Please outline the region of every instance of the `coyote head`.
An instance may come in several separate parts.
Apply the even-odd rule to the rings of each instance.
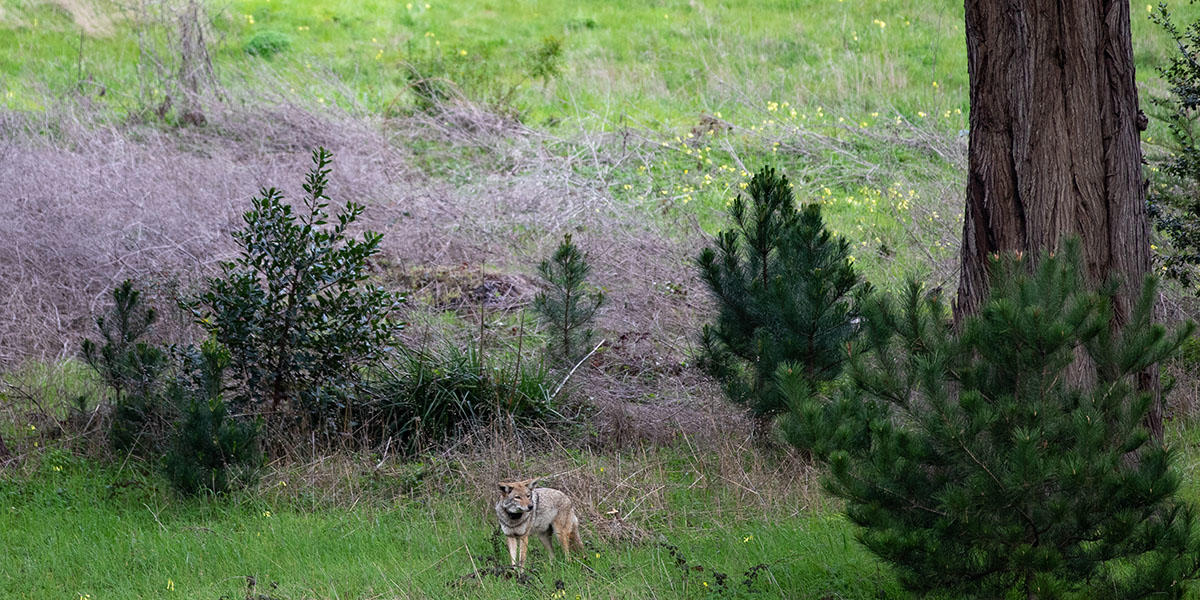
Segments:
[[[497,506],[515,519],[519,517],[533,509],[532,489],[536,479],[514,482],[499,482],[498,487],[502,497]]]

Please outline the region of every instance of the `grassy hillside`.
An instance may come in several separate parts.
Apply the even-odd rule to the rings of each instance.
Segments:
[[[265,0],[237,0],[208,7],[205,13],[213,62],[226,85],[262,67],[283,73],[298,95],[380,111],[408,104],[407,76],[414,68],[424,76],[446,76],[470,96],[496,100],[508,96],[532,124],[574,122],[593,128],[633,123],[661,129],[691,127],[702,110],[745,123],[772,105],[780,108],[776,117],[801,116],[814,120],[817,107],[854,125],[901,117],[953,131],[965,126],[967,76],[961,2],[897,0],[766,0],[754,2],[601,2],[466,1],[446,2],[285,2]],[[6,0],[0,13],[0,94],[7,107],[36,108],[44,103],[43,92],[56,96],[103,85],[105,101],[118,111],[135,110],[154,85],[153,61],[162,60],[161,29],[174,25],[159,2],[135,8],[116,2]],[[1148,11],[1134,4],[1134,45],[1143,84],[1154,79],[1153,69],[1171,49],[1167,39],[1146,18]],[[549,37],[561,41],[561,76],[537,77],[538,50]],[[1172,3],[1184,19],[1197,12],[1185,2]]]
[[[944,110],[965,109],[965,61],[961,2],[934,7],[919,2],[888,0],[858,2],[773,1],[748,3],[630,2],[319,2],[235,1],[210,10],[213,60],[228,78],[262,65],[282,72],[299,84],[310,69],[335,74],[346,89],[297,89],[318,101],[343,102],[379,111],[405,100],[408,68],[427,69],[426,75],[449,75],[469,94],[496,98],[515,88],[514,103],[528,113],[531,122],[578,120],[593,126],[614,124],[620,119],[663,126],[691,126],[701,110],[736,118],[775,102],[804,113],[821,106],[854,112],[855,123],[876,112],[950,121]],[[114,2],[9,2],[0,18],[0,41],[5,49],[0,66],[8,77],[3,92],[8,106],[33,106],[39,86],[56,95],[73,90],[81,78],[107,88],[114,108],[127,110],[148,80],[143,69],[152,58],[138,52],[154,45],[151,33],[165,20],[157,9],[132,10]],[[562,40],[561,77],[542,80],[530,72],[538,49],[549,36]],[[266,36],[281,40],[286,47],[268,58],[250,54]]]
[[[405,117],[428,101],[471,100],[563,141],[549,150],[566,156],[595,152],[596,137],[608,132],[651,143],[637,146],[637,157],[581,173],[598,181],[612,198],[651,210],[696,215],[706,232],[721,226],[725,202],[760,164],[773,163],[790,173],[801,197],[825,203],[834,229],[853,240],[865,271],[887,287],[903,279],[894,268],[949,284],[957,242],[968,105],[962,3],[891,0],[721,2],[531,2],[292,2],[241,0],[208,6],[201,16],[214,78],[201,77],[201,92],[234,97],[240,103],[289,102],[314,108],[335,106],[355,114]],[[0,102],[13,109],[39,111],[61,98],[78,98],[116,119],[143,118],[165,109],[164,96],[175,93],[167,119],[178,119],[176,14],[157,2],[134,10],[118,2],[6,1],[0,17]],[[1148,17],[1148,5],[1133,5],[1134,43],[1144,95],[1160,87],[1154,69],[1173,48]],[[495,163],[485,156],[465,155],[460,145],[435,143],[417,156],[435,177],[461,182]],[[1173,2],[1171,7],[1185,20],[1200,13],[1190,2]],[[472,162],[467,174],[450,172],[461,162]],[[1145,136],[1152,142],[1158,124]]]
[[[580,121],[589,126],[610,126],[622,120],[665,127],[692,126],[699,112],[720,113],[729,119],[746,120],[768,106],[786,106],[780,115],[812,115],[819,106],[856,124],[897,117],[934,122],[949,131],[966,124],[966,59],[961,2],[921,2],[906,0],[784,0],[745,2],[466,1],[444,2],[295,2],[238,0],[207,8],[211,53],[218,70],[229,80],[264,66],[303,86],[310,72],[335,75],[339,84],[294,89],[318,102],[339,102],[381,111],[407,101],[407,72],[414,67],[428,76],[448,76],[468,94],[493,99],[509,94],[532,122]],[[0,92],[7,107],[36,108],[44,101],[38,90],[61,96],[84,85],[103,85],[114,110],[133,109],[152,81],[149,68],[159,29],[172,24],[157,2],[134,9],[123,2],[6,0],[0,13],[0,72],[6,74]],[[1154,78],[1152,70],[1172,48],[1139,5],[1134,5],[1134,44],[1143,83]],[[562,42],[560,77],[538,78],[532,70],[543,42],[552,37]],[[1183,18],[1194,12],[1186,2],[1173,2]],[[280,49],[268,56],[256,51],[273,43]]]
[[[21,460],[0,472],[0,598],[253,598],[257,600],[427,598],[905,598],[885,567],[854,542],[854,530],[820,491],[812,465],[792,453],[754,443],[755,430],[694,367],[696,332],[710,310],[693,261],[706,236],[724,225],[726,204],[763,164],[782,168],[801,200],[822,203],[829,227],[852,242],[855,265],[878,289],[895,289],[909,276],[946,291],[956,283],[968,111],[962,1],[870,0],[634,0],[208,1],[191,21],[184,1],[0,0],[0,176],[17,190],[0,198],[0,270],[8,276],[0,302],[0,433]],[[427,349],[445,343],[538,361],[533,317],[523,310],[532,299],[534,266],[567,231],[590,253],[596,282],[610,298],[596,325],[607,344],[568,382],[577,428],[508,438],[478,432],[406,460],[387,446],[317,456],[300,449],[267,465],[258,484],[226,498],[184,501],[168,489],[154,461],[114,455],[104,439],[104,396],[93,373],[74,357],[117,281],[136,278],[163,311],[162,341],[186,343],[196,336],[173,302],[232,252],[229,236],[258,186],[280,186],[293,193],[317,143],[334,149],[333,198],[366,203],[365,225],[386,235],[375,273],[383,283],[410,293],[404,342]],[[545,475],[579,499],[589,551],[585,564],[547,563],[535,541],[533,578],[520,582],[499,568],[490,506],[493,482],[514,475]],[[1200,444],[1193,359],[1170,367],[1183,381],[1173,396],[1170,430],[1189,499],[1200,497]],[[1161,88],[1154,70],[1173,47],[1147,18],[1149,5],[1133,4],[1134,46],[1143,98]],[[200,127],[185,115],[184,63],[194,70]],[[205,52],[181,47],[180,15],[203,34]],[[1200,17],[1200,5],[1172,0],[1181,21]],[[1155,122],[1144,138],[1151,148],[1161,131]]]

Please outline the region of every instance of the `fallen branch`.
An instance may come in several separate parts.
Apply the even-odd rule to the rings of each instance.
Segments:
[[[549,399],[554,400],[558,395],[567,382],[577,369],[582,364],[596,352],[600,346],[606,342],[606,339],[602,339],[592,350],[575,364],[559,384],[551,395]]]

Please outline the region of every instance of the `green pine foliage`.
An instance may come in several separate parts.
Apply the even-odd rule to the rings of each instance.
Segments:
[[[158,319],[157,311],[145,303],[141,293],[128,279],[113,289],[113,305],[105,314],[94,318],[103,342],[84,339],[81,344],[84,360],[97,372],[112,391],[112,418],[109,432],[111,444],[117,452],[146,454],[155,451],[162,440],[166,419],[161,400],[160,379],[169,362],[167,353],[157,346],[146,343],[143,339]]]
[[[854,334],[854,297],[867,289],[851,265],[848,242],[825,230],[819,206],[813,203],[799,210],[786,177],[765,166],[749,181],[746,198],[740,195],[731,202],[729,213],[733,227],[717,234],[715,248],[705,248],[697,259],[701,275],[717,305],[716,321],[702,329],[702,366],[721,382],[729,399],[748,406],[756,416],[769,416],[787,412],[786,400],[777,392],[773,377],[780,364],[790,363],[814,386],[838,377],[846,356],[846,347]]]
[[[299,412],[308,428],[349,427],[347,402],[363,368],[380,362],[401,325],[390,318],[404,298],[368,282],[368,261],[378,252],[382,235],[368,231],[358,240],[348,233],[365,207],[349,201],[332,219],[328,213],[329,198],[325,194],[332,155],[322,147],[312,153],[314,166],[308,173],[303,188],[306,193],[300,210],[285,202],[279,189],[263,189],[243,218],[246,226],[233,234],[241,252],[235,260],[221,263],[222,275],[207,279],[207,290],[190,306],[199,324],[231,351],[230,371],[245,385],[235,400],[238,407]]]
[[[897,305],[881,296],[863,306],[867,354],[856,356],[849,371],[854,382],[836,399],[823,402],[795,371],[779,370],[780,384],[794,407],[783,427],[794,443],[813,449],[831,465],[826,489],[844,500],[847,516],[860,527],[861,543],[893,565],[903,583],[913,591],[949,593],[952,597],[1097,598],[1183,597],[1184,581],[1197,575],[1200,553],[1192,509],[1176,496],[1180,476],[1171,466],[1173,451],[1151,439],[1143,424],[1152,396],[1135,388],[1136,374],[1169,356],[1192,332],[1191,324],[1171,333],[1151,320],[1157,287],[1148,280],[1129,323],[1118,332],[1110,328],[1113,286],[1091,293],[1080,277],[1077,243],[1058,256],[1043,255],[1035,265],[1013,258],[994,261],[991,297],[976,315],[965,317],[956,329],[943,302],[912,282]],[[1085,369],[1082,384],[1070,372]]]
[[[247,482],[260,460],[257,425],[236,420],[230,416],[224,398],[226,370],[231,362],[228,350],[213,340],[208,340],[197,350],[192,348],[180,357],[181,375],[169,384],[167,394],[179,409],[180,416],[174,427],[169,449],[163,463],[165,475],[175,489],[185,496],[193,496],[205,493],[219,494],[229,491],[233,482]]]
[[[1166,153],[1149,153],[1148,158],[1152,182],[1148,195],[1149,213],[1160,235],[1157,256],[1166,275],[1189,287],[1193,286],[1196,270],[1200,263],[1200,124],[1197,120],[1197,109],[1200,105],[1200,66],[1195,59],[1200,50],[1200,20],[1182,30],[1175,24],[1165,2],[1151,17],[1174,41],[1179,52],[1157,70],[1169,86],[1170,96],[1152,98],[1149,111],[1167,127]]]
[[[539,263],[538,272],[543,282],[544,289],[535,296],[534,310],[548,333],[547,351],[552,363],[569,367],[589,352],[593,331],[590,326],[597,311],[604,301],[602,292],[592,289],[587,283],[590,267],[584,254],[573,242],[571,234],[567,233],[551,258]]]

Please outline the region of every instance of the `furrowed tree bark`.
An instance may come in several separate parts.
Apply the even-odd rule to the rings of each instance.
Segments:
[[[1128,0],[965,0],[970,98],[968,169],[960,281],[955,311],[956,319],[976,311],[987,294],[989,257],[995,253],[1020,251],[1035,259],[1042,250],[1056,250],[1067,237],[1079,236],[1087,281],[1094,286],[1113,276],[1121,282],[1114,306],[1114,328],[1125,324],[1150,266],[1149,236],[1138,132],[1145,127],[1145,117],[1139,112],[1135,80]],[[1139,376],[1139,385],[1154,392],[1157,400],[1147,423],[1156,437],[1162,436],[1162,414],[1156,369]]]

